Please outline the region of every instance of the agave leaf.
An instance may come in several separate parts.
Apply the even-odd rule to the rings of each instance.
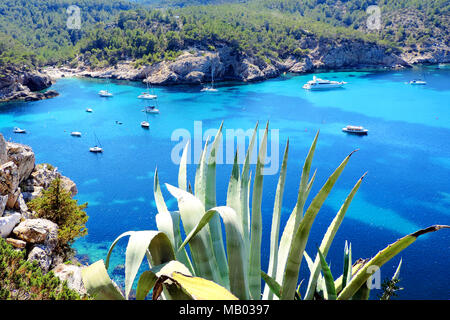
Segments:
[[[317,132],[309,150],[303,166],[298,195],[296,204],[284,228],[280,241],[278,253],[278,265],[276,269],[276,280],[280,283],[282,282],[285,268],[294,235],[303,216],[303,208],[307,197],[312,187],[315,176],[315,173],[308,185],[309,174],[318,138],[319,132]]]
[[[227,194],[227,198],[226,202],[227,206],[235,210],[238,215],[240,211],[240,191],[241,193],[240,184],[240,177],[238,161],[238,151],[236,150],[235,154],[233,168],[231,177],[228,186]],[[242,223],[242,218],[241,221]]]
[[[357,290],[357,291],[351,298],[351,300],[368,300],[370,296],[370,292],[371,290],[368,286],[366,282]]]
[[[329,249],[340,226],[343,220],[349,206],[359,188],[361,184],[362,180],[366,174],[364,174],[357,182],[346,199],[328,228],[319,247],[325,258],[327,256]],[[314,263],[313,271],[311,272],[307,289],[305,296],[305,300],[309,300],[313,298],[317,280],[318,275],[320,272],[320,258],[318,253]]]
[[[240,181],[241,185],[240,190],[240,203],[241,201],[240,210],[237,215],[240,215],[244,232],[244,238],[249,251],[250,227],[250,212],[249,205],[250,183],[251,178],[250,167],[250,163],[253,152],[255,142],[257,133],[258,123],[257,123],[253,132],[253,134],[249,144],[244,162]]]
[[[270,252],[268,273],[273,279],[276,275],[276,271],[278,259],[278,253],[280,222],[281,212],[283,199],[285,180],[286,176],[288,155],[289,145],[289,140],[288,138],[286,145],[281,169],[276,191],[274,207],[273,211],[271,232],[270,247]],[[264,290],[263,297],[264,300],[271,299],[273,298],[273,290],[270,290],[268,285],[266,285]]]
[[[207,137],[204,148],[202,151],[198,166],[196,171],[195,178],[194,186],[195,196],[202,202],[203,206],[205,206],[206,200],[206,181],[207,169],[206,162],[207,150],[209,141],[209,137]]]
[[[328,300],[336,300],[337,294],[336,296],[336,291],[334,283],[334,280],[330,269],[325,259],[325,258],[320,249],[318,249],[319,257],[320,257],[321,267],[324,278],[327,291]]]
[[[191,297],[195,300],[238,300],[238,298],[231,293],[225,288],[213,282],[199,277],[188,276],[178,272],[174,272],[170,278],[177,284],[182,287],[185,292]]]
[[[153,259],[152,264],[155,265],[160,264],[175,259],[173,248],[169,239],[165,233],[157,231],[130,231],[122,234],[114,240],[108,252],[105,265],[107,269],[108,267],[111,253],[118,241],[128,235],[129,239],[126,251],[125,270],[125,296],[127,300],[135,278],[142,261],[149,249],[151,259]],[[152,245],[152,241],[155,241]]]
[[[189,140],[183,150],[182,156],[180,160],[179,170],[178,179],[178,187],[183,190],[187,192],[187,157],[189,146]]]
[[[222,121],[211,147],[210,153],[207,161],[205,187],[206,185],[205,196],[205,209],[208,210],[216,206],[216,159],[219,148],[221,142],[222,134],[223,121]],[[227,260],[223,243],[223,238],[220,219],[216,214],[211,219],[209,223],[210,234],[215,258],[219,272],[220,279],[219,283],[228,288],[229,279],[228,278],[228,271]]]
[[[351,279],[352,275],[352,263],[351,246],[351,242],[348,246],[346,240],[345,244],[344,253],[344,266],[342,282],[342,288],[344,288]]]
[[[298,227],[294,235],[285,268],[282,284],[282,299],[293,299],[295,294],[295,290],[298,280],[298,276],[303,254],[309,235],[310,230],[316,216],[340,175],[347,164],[353,152],[348,155],[331,176],[330,176],[325,184],[316,196],[312,201]]]
[[[281,286],[280,285],[275,279],[267,274],[263,271],[261,269],[261,276],[269,289],[274,294],[278,297],[280,297]]]
[[[104,265],[103,260],[99,260],[91,265],[82,269],[81,272],[83,283],[88,294],[92,297],[97,300],[124,300],[123,295],[110,278]]]
[[[249,299],[248,293],[249,291],[247,277],[247,254],[244,246],[243,233],[242,227],[236,213],[232,208],[226,207],[216,207],[207,211],[197,225],[186,238],[182,245],[183,247],[196,236],[208,223],[213,216],[217,213],[222,217],[225,226],[226,234],[227,253],[228,257],[229,287],[232,292],[241,299]]]
[[[392,278],[392,280],[398,279],[400,272],[400,271],[402,264],[402,259],[400,259],[400,261]]]
[[[369,271],[369,267],[376,266],[379,268],[403,250],[416,241],[418,237],[424,234],[437,231],[444,228],[450,228],[450,226],[442,225],[435,225],[424,229],[419,230],[400,239],[379,252],[367,263],[357,273],[340,293],[337,299],[340,300],[345,300],[351,298],[357,291],[367,280],[373,273]]]
[[[268,127],[269,123],[267,123],[265,131],[261,143],[256,166],[255,179],[253,187],[251,219],[251,227],[249,271],[249,285],[251,298],[259,300],[261,295],[261,280],[260,276],[261,264],[261,256],[262,222],[261,206],[262,202],[263,178],[263,173],[265,160],[267,149],[267,141]]]
[[[154,267],[149,270],[143,272],[138,282],[136,296],[136,300],[144,300],[147,295],[152,288],[156,286],[162,276],[163,277],[171,276],[173,272],[180,272],[184,274],[191,275],[190,271],[188,270],[186,266],[175,260],[173,260],[168,262]],[[174,291],[172,292],[166,291],[164,296],[170,299],[176,299],[183,298],[184,294],[179,290],[178,292]],[[161,288],[161,291],[157,293],[159,297],[163,290],[162,286],[158,286],[155,290],[157,291]]]
[[[141,275],[138,281],[136,292],[136,300],[144,300],[147,295],[151,289],[152,289],[156,282],[158,278],[153,271],[145,270]]]
[[[176,253],[176,258],[185,265],[189,268],[190,272],[194,274],[194,269],[187,253],[185,249],[179,249],[182,243],[181,233],[180,228],[180,216],[179,212],[174,212],[158,213],[156,216],[156,221],[158,230],[164,232],[169,238]]]
[[[368,259],[360,259],[356,261],[355,262],[348,271],[351,276],[346,279],[350,279],[370,260]],[[338,296],[343,287],[343,275],[340,276],[340,277],[335,280],[335,287],[338,294]],[[347,285],[348,283],[351,280],[347,280]]]
[[[155,202],[157,209],[158,212],[161,213],[169,212],[165,203],[164,198],[162,194],[159,182],[157,168],[155,169],[154,180],[154,194]]]
[[[219,282],[220,280],[216,260],[211,258],[214,256],[209,230],[209,226],[205,225],[199,233],[189,241],[191,255],[195,268],[196,274],[207,279]],[[200,200],[192,194],[168,184],[166,184],[168,191],[177,199],[179,210],[185,233],[188,235],[195,229],[202,218],[205,212],[204,206]]]

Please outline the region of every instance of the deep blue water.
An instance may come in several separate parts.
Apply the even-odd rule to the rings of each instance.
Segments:
[[[258,120],[262,130],[269,119],[269,129],[279,130],[279,146],[273,130],[268,154],[275,156],[278,148],[280,164],[287,137],[290,141],[288,171],[283,206],[282,226],[286,221],[295,204],[303,161],[316,132],[321,130],[313,164],[318,173],[310,199],[350,151],[357,150],[315,221],[307,248],[309,254],[314,255],[326,229],[352,187],[364,172],[368,173],[346,216],[327,258],[335,278],[341,274],[345,240],[352,242],[353,258],[368,258],[404,235],[433,224],[450,224],[450,68],[427,68],[402,71],[335,72],[319,75],[329,79],[340,79],[349,82],[345,89],[310,93],[300,87],[313,75],[288,76],[253,84],[222,83],[217,93],[202,93],[197,86],[179,86],[156,88],[161,114],[149,116],[150,130],[144,130],[139,123],[147,118],[141,110],[147,103],[136,98],[144,87],[139,83],[86,79],[61,79],[52,88],[61,94],[56,98],[37,102],[0,104],[0,131],[6,138],[30,145],[36,153],[37,163],[48,162],[58,167],[61,172],[76,182],[79,192],[76,198],[81,202],[88,202],[88,236],[77,241],[74,245],[80,255],[88,257],[91,263],[105,258],[109,245],[121,233],[130,230],[156,229],[153,195],[153,173],[157,166],[161,183],[177,184],[178,165],[171,160],[171,151],[180,142],[170,140],[175,129],[187,129],[194,137],[194,121],[202,121],[203,134],[208,129],[217,129],[224,119],[224,129],[253,129]],[[381,269],[382,279],[392,277],[399,259],[403,258],[400,299],[450,299],[450,278],[447,273],[449,265],[450,231],[445,230],[422,237]],[[278,174],[264,177],[263,218],[263,268],[267,267],[271,217]],[[231,165],[220,165],[217,174],[217,203],[224,206]],[[110,274],[120,283],[123,272],[119,266],[124,263],[125,242],[116,249]],[[346,135],[340,129],[347,124],[362,125],[369,129],[369,135],[362,137]],[[96,156],[87,150],[96,143],[96,135],[105,151]],[[423,76],[429,84],[425,86],[411,86],[404,82]],[[100,98],[96,92],[105,88],[115,93],[113,98]],[[176,202],[163,187],[166,201],[171,209],[177,209]],[[13,126],[24,128],[29,132],[23,136],[12,133]],[[193,185],[195,166],[188,166],[189,179]],[[70,137],[71,130],[83,132],[81,138]],[[307,276],[305,263],[302,267],[302,276]],[[380,291],[375,289],[370,297],[375,298]],[[87,107],[93,108],[93,113],[84,112]]]

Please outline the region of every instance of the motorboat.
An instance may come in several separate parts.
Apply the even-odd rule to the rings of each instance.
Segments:
[[[98,94],[102,97],[112,97],[113,95],[112,93],[107,90],[100,90]]]
[[[145,99],[149,100],[156,99],[157,97],[157,95],[151,94],[148,92],[143,92],[142,94],[137,97],[140,99]]]
[[[159,113],[159,109],[157,108],[155,107],[157,106],[149,106],[142,110],[142,112],[143,112],[155,114]]]
[[[149,128],[150,125],[148,121],[142,121],[141,123],[141,127],[145,128]]]
[[[427,84],[426,81],[422,80],[411,80],[409,83],[409,84],[414,85],[425,85]]]
[[[122,125],[123,123],[123,122],[116,120],[115,123],[119,125]]]
[[[94,111],[90,108],[88,108],[87,107],[86,112],[92,113]]]
[[[357,126],[347,125],[346,127],[342,128],[342,131],[353,134],[362,135],[366,135],[368,134],[368,130],[361,126]]]
[[[81,132],[71,132],[71,136],[80,137],[81,137]]]
[[[102,153],[103,151],[103,149],[102,148],[98,146],[93,146],[95,147],[91,147],[89,150],[90,152],[95,153]]]
[[[24,129],[22,129],[18,127],[14,127],[13,132],[16,133],[26,133],[26,130]]]
[[[329,80],[318,78],[315,76],[313,76],[313,80],[308,81],[307,83],[303,85],[303,88],[309,90],[320,90],[327,89],[340,88],[345,84],[347,84],[347,82],[341,81],[337,81]]]

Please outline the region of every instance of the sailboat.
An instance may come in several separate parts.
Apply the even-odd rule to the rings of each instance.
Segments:
[[[209,87],[204,87],[200,90],[203,92],[217,92],[218,90],[214,88],[214,66],[212,66],[211,69],[211,86]]]
[[[152,95],[149,91],[149,87],[148,80],[147,82],[146,80],[147,88],[146,92],[142,92],[141,95],[138,96],[139,99],[156,99],[157,97],[157,95],[153,94],[153,88],[152,91]]]
[[[107,90],[100,90],[98,94],[102,97],[112,97],[113,95],[112,93]]]
[[[148,113],[146,113],[146,120],[141,122],[141,127],[145,129],[149,129],[150,123],[149,125],[148,117]]]
[[[103,149],[102,149],[99,141],[97,137],[94,132],[94,134],[97,142],[97,143],[98,144],[93,147],[89,148],[89,151],[93,153],[102,153],[103,151]]]

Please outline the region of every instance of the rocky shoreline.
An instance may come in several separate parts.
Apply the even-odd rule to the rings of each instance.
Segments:
[[[42,190],[47,189],[55,178],[60,178],[62,187],[74,196],[77,194],[77,188],[73,181],[59,173],[57,169],[47,164],[35,164],[35,156],[31,147],[13,142],[6,142],[0,133],[0,235],[17,250],[26,251],[27,261],[36,261],[44,273],[51,271],[62,280],[67,280],[69,287],[81,294],[86,293],[81,280],[81,267],[71,264],[66,264],[63,257],[55,251],[58,240],[58,226],[50,220],[35,218],[33,213],[28,209],[27,202],[40,196]]]
[[[19,101],[35,101],[44,99],[53,98],[59,94],[53,90],[42,91],[49,88],[53,83],[52,79],[47,75],[35,70],[24,70],[13,67],[9,67],[0,70],[0,102]]]
[[[216,51],[211,51],[193,47],[185,50],[173,61],[162,61],[148,66],[136,68],[134,61],[126,61],[120,62],[116,65],[103,68],[91,68],[81,60],[78,68],[60,67],[62,68],[49,67],[44,69],[45,73],[54,80],[63,77],[85,77],[149,82],[151,85],[199,84],[210,82],[213,76],[215,82],[226,81],[255,82],[277,77],[285,72],[292,73],[309,73],[317,71],[348,69],[378,68],[389,69],[408,68],[415,64],[430,63],[445,63],[450,62],[450,48],[425,52],[421,54],[408,52],[404,53],[393,51],[375,43],[358,40],[336,40],[324,39],[318,40],[312,37],[304,39],[299,48],[309,53],[299,56],[291,56],[285,59],[265,59],[237,53],[225,45],[216,45]]]
[[[299,49],[305,52],[299,56],[292,55],[285,59],[265,59],[234,51],[225,44],[216,44],[214,51],[195,47],[186,48],[174,61],[163,61],[146,66],[136,67],[136,61],[122,61],[113,66],[98,68],[92,68],[80,58],[77,68],[65,66],[59,67],[49,66],[36,71],[23,71],[12,68],[0,71],[0,102],[20,100],[25,101],[33,101],[55,97],[59,94],[53,90],[42,91],[47,89],[58,79],[65,77],[80,77],[136,81],[164,86],[180,84],[197,85],[210,82],[213,77],[216,82],[225,81],[252,82],[261,81],[277,77],[284,73],[311,73],[317,71],[377,68],[386,69],[410,68],[415,64],[434,64],[450,62],[450,51],[448,47],[431,48],[420,53],[409,50],[404,52],[389,50],[385,47],[376,43],[360,40],[338,39],[317,39],[313,37],[307,37],[301,41]]]

